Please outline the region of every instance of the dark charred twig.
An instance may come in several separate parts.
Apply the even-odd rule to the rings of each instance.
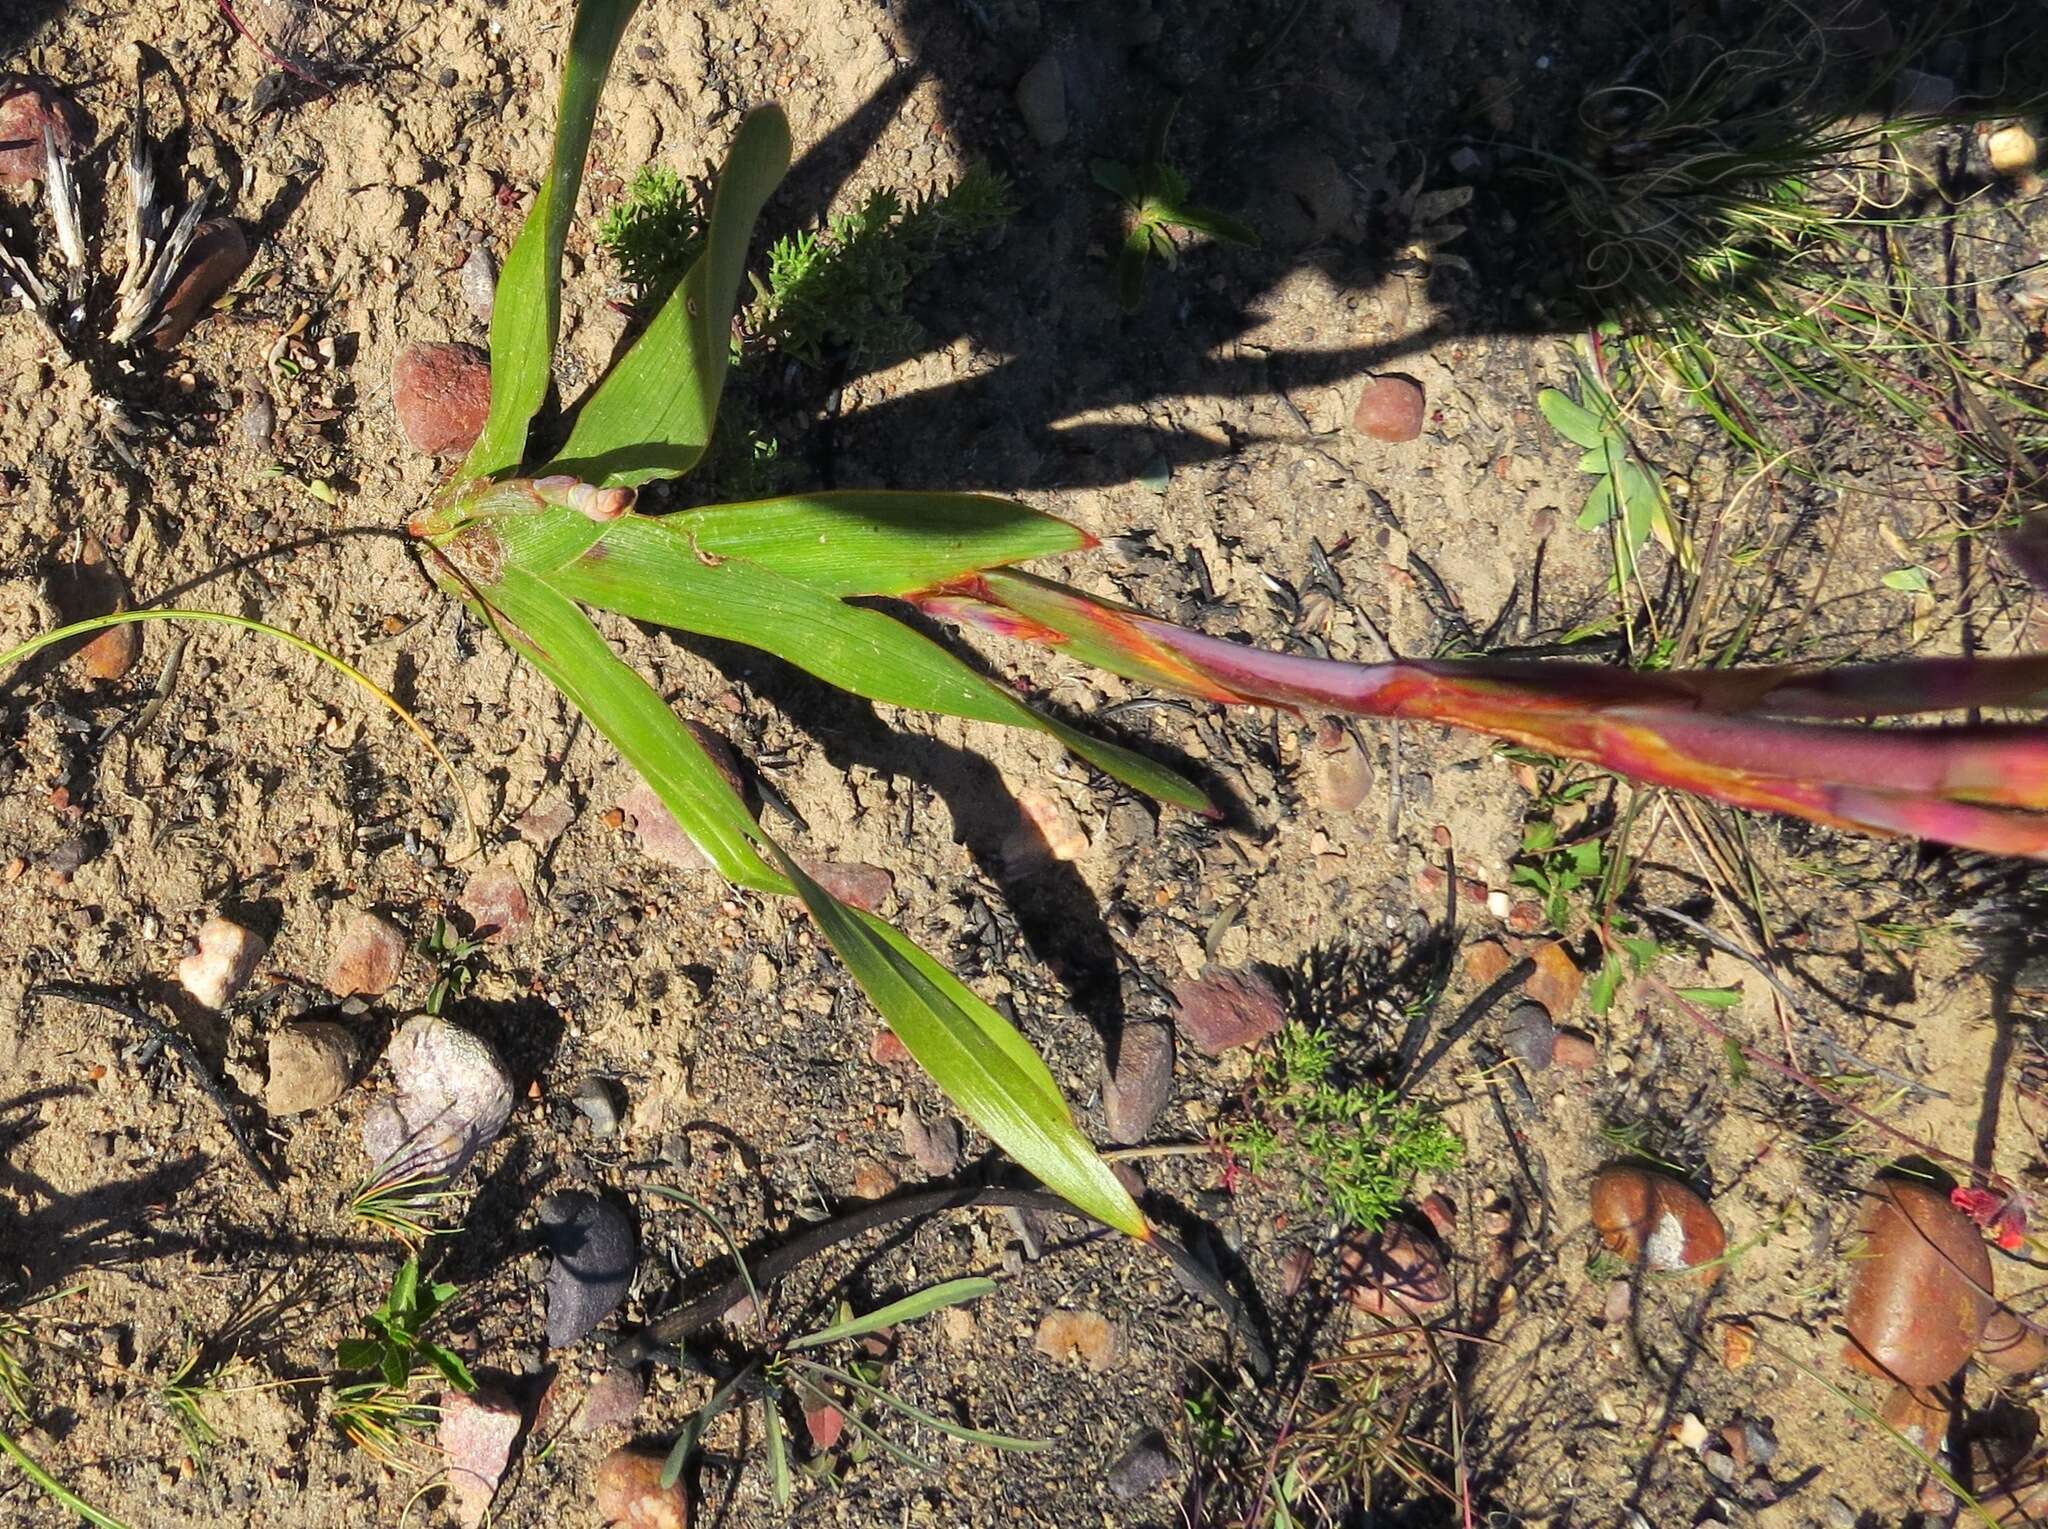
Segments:
[[[163,1046],[175,1054],[220,1117],[244,1160],[267,1189],[276,1190],[280,1185],[274,1173],[260,1157],[220,1087],[208,1071],[194,1044],[183,1033],[165,1024],[137,1002],[124,995],[69,982],[50,982],[33,985],[24,992],[24,1001],[54,998],[94,1007],[115,1013],[144,1029]]]
[[[859,1205],[829,1221],[813,1224],[748,1265],[755,1285],[762,1287],[780,1279],[814,1257],[866,1233],[952,1209],[1004,1207],[1080,1217],[1081,1213],[1066,1201],[1047,1192],[1014,1188],[965,1186],[921,1191]],[[1176,1241],[1155,1229],[1147,1242],[1172,1264],[1183,1283],[1217,1308],[1245,1346],[1248,1366],[1262,1378],[1272,1372],[1271,1354],[1240,1303],[1219,1278]],[[714,1322],[748,1293],[746,1276],[737,1273],[702,1297],[660,1318],[647,1329],[647,1336],[659,1345],[676,1345]],[[660,1349],[645,1348],[646,1358],[665,1358]]]
[[[1402,1074],[1400,1086],[1403,1091],[1414,1088],[1456,1043],[1483,1019],[1501,1001],[1535,973],[1536,966],[1533,958],[1523,957],[1474,997],[1451,1025],[1445,1030],[1431,1049]]]

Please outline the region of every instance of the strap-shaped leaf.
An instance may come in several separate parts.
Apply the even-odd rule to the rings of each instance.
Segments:
[[[897,931],[836,901],[769,840],[765,847],[793,884],[821,931],[907,1049],[959,1109],[1046,1186],[1092,1217],[1135,1237],[1148,1238],[1149,1226],[1128,1192],[1074,1124],[1042,1063],[1029,1070],[1019,1066],[1014,1047],[989,1045],[990,1032],[998,1028],[1024,1041],[1007,1022],[955,980],[933,981],[933,964]]]
[[[521,559],[528,547],[561,545],[547,527],[549,512],[506,525],[507,566],[529,572],[572,600],[671,628],[764,649],[842,689],[887,704],[1045,732],[1102,771],[1156,798],[1196,810],[1209,810],[1209,798],[1177,774],[1133,751],[1091,736],[1037,711],[910,627],[883,613],[853,605],[745,559],[710,554],[659,518],[631,517],[611,524],[588,550],[555,568],[528,568]]]
[[[791,889],[763,862],[754,845],[759,829],[716,765],[649,684],[614,654],[583,612],[558,593],[518,569],[506,569],[500,582],[482,592],[504,635],[525,658],[539,669],[644,778],[692,840],[726,879],[753,889],[786,894]]]
[[[846,907],[806,875],[754,822],[717,768],[646,680],[617,656],[576,605],[523,570],[508,567],[497,582],[473,591],[517,650],[546,675],[643,778],[717,868],[737,883],[766,892],[795,893],[892,1030],[953,1103],[1028,1172],[1090,1216],[1141,1238],[1149,1231],[1136,1205],[1075,1124],[1049,1070],[1017,1029],[906,937],[884,921]]]
[[[1082,528],[1009,499],[982,494],[884,491],[834,491],[714,506],[662,516],[657,522],[670,537],[712,556],[744,558],[824,593],[840,596],[897,596],[978,570],[1090,548],[1096,540]]]
[[[457,475],[461,478],[489,476],[518,465],[524,457],[529,423],[546,399],[559,327],[561,264],[564,242],[579,193],[598,97],[622,33],[640,0],[582,0],[577,9],[562,80],[551,166],[526,220],[509,251],[497,285],[491,321],[491,402],[486,424]]]
[[[686,474],[698,463],[710,439],[730,358],[732,318],[745,271],[746,249],[759,211],[789,165],[791,142],[787,122],[779,107],[769,106],[752,111],[743,121],[716,182],[703,253],[657,311],[649,325],[578,408],[569,438],[549,470],[603,486],[628,485]]]
[[[844,1320],[788,1341],[784,1347],[792,1350],[818,1346],[852,1337],[863,1336],[897,1324],[915,1321],[937,1310],[979,1299],[998,1288],[994,1280],[984,1277],[966,1277],[931,1286],[869,1312],[856,1314]]]

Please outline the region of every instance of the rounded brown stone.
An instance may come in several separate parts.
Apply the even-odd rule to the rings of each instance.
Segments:
[[[73,155],[91,142],[92,120],[64,90],[46,78],[0,73],[0,185],[43,179],[46,171],[42,134],[46,124],[57,148],[62,155]]]
[[[1411,378],[1396,373],[1369,378],[1355,406],[1352,421],[1354,429],[1370,438],[1391,443],[1411,442],[1421,434],[1426,419],[1426,399],[1422,386]]]
[[[1632,1262],[1639,1260],[1656,1273],[1695,1270],[1700,1281],[1711,1284],[1721,1272],[1717,1261],[1726,1249],[1726,1234],[1717,1215],[1698,1194],[1672,1177],[1636,1167],[1618,1167],[1605,1170],[1594,1179],[1591,1195],[1591,1218],[1607,1248]]]
[[[490,398],[489,356],[475,346],[458,343],[418,343],[404,346],[393,365],[392,384],[393,407],[406,440],[417,451],[431,455],[455,455],[467,451],[480,432],[488,415]]]
[[[1852,1367],[1921,1387],[1945,1381],[1963,1366],[1983,1336],[1994,1307],[1989,1252],[1976,1226],[1933,1185],[1896,1178],[1882,1178],[1867,1191],[1862,1229],[1863,1247],[1847,1308],[1844,1358]]]
[[[159,351],[172,351],[245,272],[251,260],[251,249],[240,225],[229,219],[214,219],[201,224],[162,306],[162,315],[148,337],[151,345]]]
[[[2024,1322],[2008,1308],[1999,1307],[1991,1315],[1986,1325],[1978,1355],[1988,1364],[2009,1374],[2029,1374],[2048,1363],[2048,1341],[2036,1327]]]

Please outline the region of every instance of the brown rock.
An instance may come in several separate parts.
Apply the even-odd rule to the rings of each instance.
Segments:
[[[352,1083],[361,1055],[361,1043],[353,1031],[335,1022],[314,1020],[291,1024],[273,1034],[268,1045],[268,1077],[263,1096],[266,1111],[273,1116],[286,1116],[322,1108],[338,1099]]]
[[[43,179],[46,171],[42,135],[46,123],[58,150],[69,158],[91,143],[93,124],[82,108],[60,87],[44,77],[0,73],[0,185]]]
[[[511,1400],[481,1388],[473,1394],[450,1390],[442,1398],[437,1435],[446,1466],[449,1510],[462,1529],[474,1529],[483,1524],[522,1427],[521,1411]]]
[[[884,869],[863,863],[827,861],[800,861],[803,870],[839,901],[870,913],[878,913],[893,893],[893,877]]]
[[[65,622],[76,622],[128,609],[127,585],[97,536],[89,533],[82,536],[78,559],[50,577],[50,599]],[[124,624],[105,629],[85,643],[76,654],[76,662],[92,679],[110,682],[123,678],[132,667],[140,651],[140,625]]]
[[[612,1427],[630,1426],[645,1397],[645,1383],[637,1371],[629,1368],[615,1367],[605,1371],[592,1385],[574,1415],[571,1425],[573,1431],[581,1435],[591,1435]]]
[[[845,1417],[841,1408],[830,1403],[804,1410],[806,1432],[815,1451],[827,1451],[835,1447],[844,1433]]]
[[[1432,1237],[1418,1229],[1396,1220],[1372,1235],[1354,1231],[1347,1233],[1337,1252],[1342,1288],[1354,1307],[1365,1312],[1394,1316],[1409,1315],[1442,1303],[1451,1296],[1451,1286],[1443,1256]]]
[[[596,1473],[595,1498],[599,1514],[615,1529],[686,1529],[689,1503],[681,1478],[668,1488],[659,1485],[666,1457],[643,1453],[628,1446],[612,1451],[600,1464]]]
[[[870,1041],[869,1052],[871,1060],[882,1065],[912,1067],[916,1066],[915,1059],[894,1032],[884,1028],[876,1031]]]
[[[1370,761],[1347,727],[1328,719],[1318,726],[1314,764],[1318,795],[1322,805],[1333,813],[1348,814],[1360,807],[1370,793],[1374,782],[1374,774]]]
[[[648,785],[639,781],[618,804],[642,849],[649,857],[683,871],[704,871],[712,869],[711,863]],[[757,804],[747,785],[739,758],[722,734],[705,725],[686,718],[684,725],[738,796],[758,815]]]
[[[855,1197],[864,1200],[877,1200],[893,1193],[898,1186],[897,1179],[885,1165],[871,1160],[864,1160],[856,1165],[852,1179],[852,1192]]]
[[[491,944],[509,945],[524,939],[533,932],[534,922],[530,901],[516,873],[508,866],[484,868],[471,876],[459,900],[459,905],[470,917],[474,931]]]
[[[1753,1358],[1757,1340],[1756,1330],[1746,1322],[1728,1322],[1720,1328],[1722,1362],[1727,1369],[1733,1371],[1743,1369]]]
[[[1591,1196],[1591,1218],[1605,1245],[1612,1251],[1659,1273],[1698,1269],[1697,1279],[1710,1284],[1720,1275],[1718,1260],[1726,1248],[1725,1232],[1717,1216],[1700,1196],[1674,1178],[1637,1167],[1616,1167],[1600,1173],[1594,1181]]]
[[[962,1152],[962,1134],[958,1123],[949,1116],[927,1121],[915,1108],[907,1107],[899,1115],[899,1129],[905,1150],[928,1177],[946,1178],[959,1168]]]
[[[1564,1029],[1557,1031],[1552,1052],[1552,1066],[1583,1072],[1592,1070],[1599,1063],[1598,1045],[1588,1036],[1578,1030]]]
[[[1546,941],[1530,948],[1528,954],[1536,962],[1536,970],[1522,988],[1522,995],[1542,1004],[1554,1020],[1562,1020],[1572,1014],[1583,985],[1583,975],[1562,942]]]
[[[1944,1447],[1949,1409],[1939,1392],[1902,1385],[1894,1386],[1883,1404],[1880,1415],[1883,1422],[1925,1452],[1932,1454]]]
[[[1999,1307],[1992,1314],[1986,1326],[1978,1356],[1988,1364],[2009,1374],[2029,1374],[2048,1363],[2048,1342],[2037,1328],[2023,1321],[2008,1308]]]
[[[213,219],[201,224],[163,304],[160,317],[149,335],[150,344],[159,351],[172,351],[246,271],[252,257],[249,245],[240,225],[231,219]]]
[[[1055,794],[1035,787],[1018,793],[1017,804],[1023,820],[1004,844],[1005,863],[1019,869],[1051,861],[1070,862],[1085,856],[1090,847],[1090,839],[1070,807]]]
[[[1858,1261],[1845,1319],[1850,1338],[1843,1357],[1853,1367],[1919,1387],[1944,1382],[1966,1362],[1982,1337],[1993,1310],[1990,1256],[1978,1228],[1935,1187],[1906,1179],[1879,1178],[1867,1192],[1862,1229],[1864,1253]]]
[[[1254,971],[1212,970],[1196,979],[1180,979],[1170,984],[1175,1006],[1175,1024],[1181,1035],[1211,1058],[1231,1049],[1253,1045],[1280,1029],[1287,1015],[1281,997],[1264,977]]]
[[[1426,419],[1426,399],[1422,385],[1403,374],[1388,374],[1370,379],[1361,394],[1352,417],[1353,428],[1368,437],[1390,443],[1414,441],[1421,433]]]
[[[1119,1039],[1116,1064],[1104,1081],[1103,1097],[1108,1133],[1113,1142],[1131,1146],[1144,1141],[1172,1096],[1173,1056],[1172,1032],[1166,1024],[1126,1023]]]
[[[325,981],[328,990],[337,996],[381,996],[396,983],[401,973],[406,952],[405,935],[390,921],[372,912],[357,912],[342,931],[327,970]]]
[[[1114,1361],[1118,1335],[1115,1326],[1102,1314],[1092,1311],[1053,1311],[1040,1322],[1033,1345],[1041,1354],[1060,1362],[1083,1361],[1097,1374],[1106,1371]]]
[[[414,343],[401,348],[391,374],[394,410],[405,439],[415,450],[428,455],[449,456],[466,452],[480,433],[488,416],[490,397],[489,357],[479,347],[462,343]]]

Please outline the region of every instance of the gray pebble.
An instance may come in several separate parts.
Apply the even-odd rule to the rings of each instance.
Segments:
[[[623,1113],[623,1106],[619,1086],[610,1079],[595,1074],[584,1077],[572,1095],[570,1102],[588,1124],[592,1136],[600,1141],[616,1135]]]
[[[1174,1480],[1175,1468],[1162,1434],[1154,1429],[1139,1436],[1120,1458],[1110,1466],[1106,1478],[1110,1491],[1120,1500],[1129,1501],[1145,1496]]]
[[[637,1234],[632,1219],[616,1205],[583,1191],[564,1191],[549,1196],[540,1203],[539,1213],[544,1241],[553,1258],[545,1284],[547,1337],[550,1348],[567,1348],[582,1340],[619,1307],[625,1299],[637,1261]]]
[[[462,297],[478,323],[487,325],[492,315],[497,274],[496,263],[487,249],[480,245],[472,248],[460,271],[459,282]]]

